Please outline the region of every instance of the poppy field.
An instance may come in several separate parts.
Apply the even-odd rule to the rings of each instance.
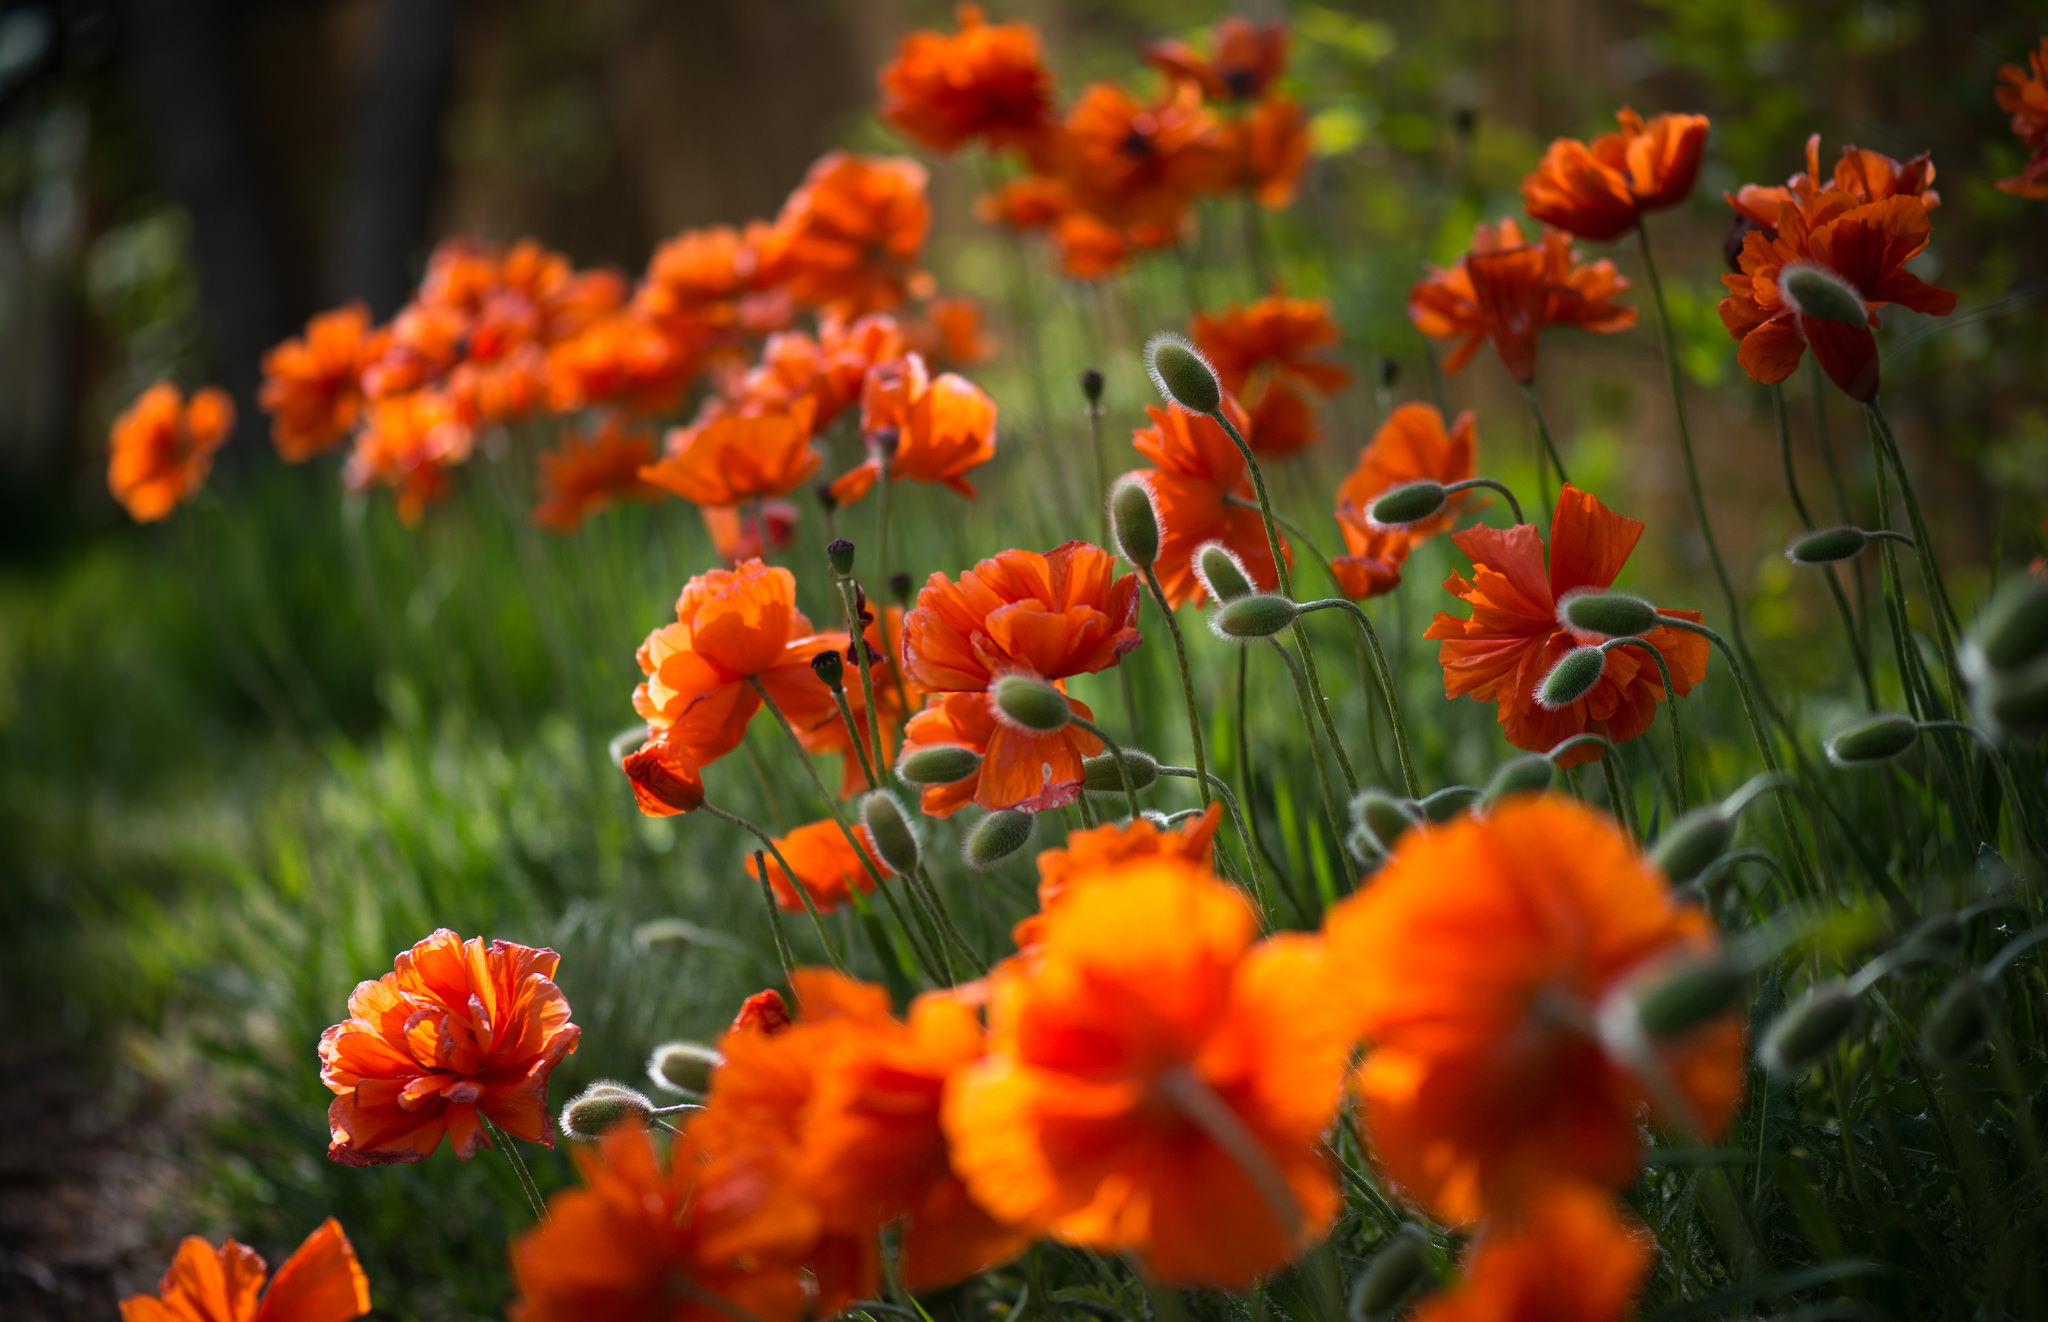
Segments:
[[[1954,160],[1818,120],[1759,137],[1736,105],[1620,104],[1556,137],[1490,131],[1462,113],[1355,193],[1334,184],[1365,125],[1347,88],[1399,77],[1379,26],[1326,7],[1162,30],[1133,50],[1072,52],[1002,6],[967,5],[895,38],[858,141],[816,158],[774,213],[676,232],[631,270],[577,262],[542,235],[442,235],[397,313],[337,305],[264,355],[256,420],[220,385],[173,373],[122,402],[104,452],[131,541],[6,609],[23,631],[0,660],[30,681],[1,721],[26,871],[13,973],[115,1061],[140,1143],[172,1150],[160,1275],[121,1290],[126,1322],[343,1322],[359,1316],[569,1322],[1408,1319],[1420,1322],[2048,1317],[2048,585],[2038,244],[2048,229],[2048,33],[2002,48],[1975,90],[2000,130]],[[237,419],[270,447],[229,465]]]

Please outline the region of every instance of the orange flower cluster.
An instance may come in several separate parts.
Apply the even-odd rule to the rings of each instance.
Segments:
[[[1580,264],[1566,232],[1547,228],[1539,242],[1526,241],[1518,224],[1510,217],[1496,225],[1477,225],[1471,250],[1449,269],[1434,269],[1409,291],[1409,317],[1422,333],[1432,338],[1459,341],[1443,364],[1453,373],[1468,365],[1482,342],[1490,342],[1505,368],[1519,384],[1534,381],[1538,332],[1549,326],[1568,325],[1599,333],[1614,333],[1634,326],[1637,310],[1612,301],[1630,287],[1608,260]]]
[[[1327,396],[1350,384],[1350,371],[1316,352],[1337,344],[1341,337],[1326,300],[1293,298],[1276,293],[1246,305],[1228,308],[1221,315],[1196,314],[1192,328],[1194,342],[1216,371],[1225,390],[1248,402],[1250,425],[1246,434],[1261,454],[1286,455],[1310,445],[1320,437],[1314,410],[1305,392]]]
[[[2048,37],[2043,38],[2038,48],[2028,54],[2029,65],[2004,64],[1998,71],[2000,85],[1996,90],[1997,104],[2011,116],[2012,132],[2032,154],[2018,176],[1996,182],[1999,189],[2029,199],[2048,199]]]
[[[1521,189],[1528,214],[1537,221],[1591,242],[1618,238],[1637,226],[1642,214],[1679,205],[1692,193],[1710,123],[1703,115],[1662,114],[1647,121],[1626,106],[1616,113],[1621,131],[1596,137],[1590,144],[1564,137],[1553,141],[1536,169],[1523,179]]]
[[[1389,527],[1372,522],[1368,512],[1374,500],[1394,488],[1427,479],[1448,486],[1475,476],[1476,423],[1470,411],[1461,414],[1447,432],[1441,412],[1428,404],[1408,403],[1396,407],[1361,452],[1355,468],[1337,488],[1336,516],[1347,552],[1330,561],[1344,595],[1358,601],[1391,592],[1401,581],[1401,570],[1414,547],[1450,527],[1470,493],[1454,493],[1437,515],[1408,525]]]
[[[229,1237],[217,1249],[196,1236],[184,1239],[154,1296],[135,1296],[120,1301],[121,1322],[348,1322],[369,1312],[371,1304],[367,1282],[342,1227],[330,1217],[315,1230],[266,1281],[267,1265],[255,1251]]]
[[[148,388],[113,424],[108,479],[111,492],[137,522],[159,521],[201,488],[211,467],[213,453],[225,442],[233,428],[234,406],[226,391],[211,386],[195,392],[188,403],[175,385],[164,380]]]
[[[1170,605],[1201,604],[1209,595],[1194,566],[1199,551],[1211,543],[1221,544],[1244,564],[1249,580],[1261,590],[1275,591],[1279,579],[1243,455],[1215,419],[1172,406],[1147,406],[1152,426],[1134,431],[1132,446],[1156,467],[1136,471],[1150,490],[1161,528],[1159,554],[1154,570]],[[1224,395],[1222,410],[1255,450],[1260,446],[1247,414],[1232,396]],[[1291,566],[1293,553],[1284,538],[1280,545]]]
[[[654,460],[654,438],[644,432],[628,431],[625,422],[616,415],[606,418],[594,435],[581,439],[573,432],[564,433],[560,445],[539,455],[541,498],[531,513],[535,525],[564,534],[574,532],[585,518],[621,499],[649,499],[657,492],[638,475]]]

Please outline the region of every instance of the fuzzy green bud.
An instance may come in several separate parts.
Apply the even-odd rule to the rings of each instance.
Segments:
[[[1919,738],[1920,728],[1912,718],[1898,714],[1884,713],[1863,718],[1839,730],[1826,741],[1825,750],[1829,761],[1840,768],[1876,765],[1895,759],[1912,748]]]
[[[1412,801],[1394,796],[1380,789],[1365,789],[1350,799],[1349,810],[1354,825],[1364,832],[1381,853],[1390,852],[1403,834],[1422,819],[1421,811]]]
[[[1634,1014],[1646,1036],[1654,1042],[1670,1042],[1728,1013],[1738,1005],[1746,989],[1746,978],[1734,964],[1723,958],[1685,957],[1640,987],[1634,994]]]
[[[1436,1283],[1429,1259],[1429,1238],[1421,1228],[1410,1223],[1392,1234],[1352,1283],[1347,1308],[1347,1322],[1372,1322],[1392,1315],[1417,1293]]]
[[[723,1063],[723,1056],[712,1047],[695,1042],[677,1041],[658,1045],[649,1056],[648,1075],[655,1086],[674,1091],[702,1095],[709,1091],[713,1074]]]
[[[1148,340],[1145,351],[1148,372],[1161,395],[1189,411],[1201,414],[1214,414],[1221,406],[1221,386],[1213,367],[1187,339],[1171,332],[1161,332]]]
[[[918,865],[920,849],[917,833],[899,799],[890,790],[874,790],[860,800],[859,811],[862,828],[875,855],[895,873],[906,874],[914,871]]]
[[[1127,474],[1112,485],[1108,502],[1110,526],[1115,549],[1126,561],[1141,569],[1150,568],[1158,558],[1160,539],[1160,523],[1149,485],[1144,478],[1136,474]]]
[[[1483,801],[1490,805],[1512,795],[1548,790],[1555,784],[1556,767],[1547,756],[1532,753],[1508,761],[1498,768],[1485,789]]]
[[[1659,837],[1650,852],[1651,859],[1666,875],[1673,884],[1683,884],[1696,878],[1725,853],[1733,842],[1736,823],[1717,804],[1691,810],[1677,818]]]
[[[1218,542],[1208,542],[1197,548],[1194,558],[1194,570],[1211,597],[1220,602],[1229,602],[1251,595],[1255,590],[1245,566],[1235,554]]]
[[[643,1094],[612,1081],[600,1081],[592,1084],[565,1105],[560,1116],[560,1127],[570,1138],[588,1141],[599,1138],[609,1128],[629,1118],[644,1118],[655,1109],[652,1101]]]
[[[1369,517],[1376,524],[1398,526],[1413,523],[1429,518],[1442,510],[1448,497],[1445,485],[1425,479],[1394,487],[1374,500],[1368,510]]]
[[[834,574],[842,578],[852,574],[855,554],[855,544],[849,539],[842,537],[836,537],[826,545],[826,553],[828,562]]]
[[[1559,607],[1559,618],[1566,628],[1582,633],[1614,637],[1640,636],[1662,625],[1664,621],[1650,602],[1632,594],[1614,591],[1598,592],[1587,591],[1567,595]]]
[[[991,695],[997,715],[1011,724],[1036,733],[1050,733],[1063,728],[1072,722],[1072,709],[1065,695],[1047,681],[1026,674],[1010,674],[999,677],[992,686]]]
[[[955,744],[936,744],[912,748],[905,752],[897,764],[896,773],[906,783],[919,786],[953,784],[966,779],[978,770],[983,756],[970,748]]]
[[[1598,646],[1580,646],[1568,651],[1555,664],[1538,686],[1534,696],[1538,705],[1547,710],[1557,710],[1568,706],[1586,696],[1598,683],[1604,672],[1606,655]]]
[[[1773,1076],[1788,1079],[1803,1075],[1841,1038],[1854,1020],[1860,998],[1842,981],[1818,983],[1788,1007],[1765,1032],[1758,1054],[1759,1061]]]
[[[1124,777],[1127,772],[1132,791],[1145,789],[1158,781],[1158,761],[1149,754],[1139,749],[1123,749],[1120,768],[1117,754],[1107,752],[1083,759],[1082,766],[1084,791],[1103,794],[1122,794],[1124,790]]]
[[[1211,630],[1226,640],[1245,641],[1270,637],[1288,627],[1299,614],[1299,606],[1284,596],[1259,593],[1224,602],[1210,617]]]
[[[1968,631],[1964,660],[1972,681],[1979,681],[1990,672],[2013,669],[2048,654],[2048,581],[2031,575],[2017,575],[2009,578],[1983,609]]]
[[[1869,321],[1869,312],[1859,292],[1831,270],[1810,262],[1794,262],[1781,268],[1778,280],[1779,291],[1783,300],[1802,316],[1836,321],[1855,326],[1866,326]]]
[[[1024,848],[1032,836],[1036,819],[1034,814],[1012,809],[1002,809],[991,812],[979,820],[968,832],[963,847],[963,858],[968,866],[976,870],[986,870],[994,867]]]
[[[1787,548],[1786,557],[1794,563],[1801,565],[1819,565],[1847,560],[1859,554],[1870,541],[1869,534],[1858,528],[1845,526],[1809,532],[1793,540]]]
[[[1446,822],[1472,806],[1480,797],[1480,791],[1473,786],[1454,785],[1435,791],[1419,800],[1417,805],[1423,817],[1429,822],[1440,823]]]
[[[1922,1043],[1929,1056],[1943,1064],[1952,1063],[1967,1055],[1985,1040],[1989,1024],[1989,999],[1994,988],[1978,971],[1967,971],[1945,988],[1928,1013],[1922,1027]]]
[[[1972,709],[1980,725],[2013,738],[2031,738],[2048,731],[2048,656],[2015,670],[1993,672],[1977,685],[1972,694]]]

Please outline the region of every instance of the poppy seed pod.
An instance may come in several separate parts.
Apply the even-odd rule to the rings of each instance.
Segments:
[[[1744,974],[1727,959],[1686,957],[1637,989],[1633,996],[1633,1012],[1645,1035],[1653,1042],[1670,1042],[1728,1013],[1738,1004],[1747,986]]]
[[[1124,790],[1124,777],[1127,772],[1131,790],[1142,790],[1154,784],[1158,778],[1158,761],[1149,754],[1137,749],[1123,749],[1120,769],[1118,755],[1108,752],[1083,759],[1083,790],[1105,794],[1122,794]]]
[[[982,755],[969,748],[955,744],[937,744],[910,748],[899,760],[896,770],[898,777],[909,784],[918,786],[955,784],[976,773],[982,763]]]
[[[863,797],[859,807],[861,826],[875,855],[895,873],[904,874],[915,871],[919,861],[920,849],[917,833],[899,799],[890,790],[874,790]]]
[[[675,1091],[700,1095],[709,1092],[713,1072],[723,1063],[723,1056],[712,1047],[695,1042],[677,1041],[658,1045],[649,1056],[648,1073],[650,1080],[658,1087]]]
[[[1008,674],[995,679],[990,691],[995,712],[1007,722],[1032,732],[1048,733],[1062,729],[1072,721],[1072,710],[1065,695],[1047,681],[1025,674]]]
[[[1546,756],[1532,753],[1509,761],[1498,768],[1486,787],[1482,799],[1485,804],[1490,805],[1510,795],[1542,791],[1550,788],[1555,784],[1556,770],[1554,763]]]
[[[1480,798],[1480,791],[1472,786],[1454,785],[1435,791],[1419,800],[1417,805],[1422,815],[1427,821],[1438,824],[1448,821],[1474,804]]]
[[[971,869],[986,870],[994,867],[1024,848],[1032,836],[1036,819],[1034,814],[1012,809],[1000,809],[987,814],[968,831],[963,848],[963,859]]]
[[[1404,833],[1422,819],[1420,811],[1410,800],[1398,798],[1379,789],[1365,789],[1351,799],[1349,806],[1352,822],[1368,836],[1382,854],[1390,852]]]
[[[1728,850],[1733,841],[1735,824],[1718,804],[1691,810],[1678,818],[1660,835],[1650,852],[1650,857],[1675,886],[1694,880]]]
[[[1801,316],[1835,321],[1859,327],[1869,325],[1870,313],[1860,293],[1833,271],[1814,263],[1797,262],[1784,265],[1777,278],[1780,296]]]
[[[845,537],[835,537],[825,548],[829,565],[836,575],[843,577],[852,573],[855,553],[855,544]]]
[[[1388,1237],[1373,1258],[1354,1280],[1349,1296],[1347,1311],[1348,1322],[1370,1322],[1391,1315],[1419,1290],[1434,1284],[1434,1276],[1429,1259],[1428,1235],[1418,1226],[1407,1224]]]
[[[1964,654],[1965,669],[1973,681],[1981,681],[1989,672],[2014,669],[2048,653],[2048,581],[2031,575],[2011,577],[1990,600],[1970,627]]]
[[[1911,749],[1918,740],[1920,728],[1912,718],[1898,714],[1886,713],[1871,716],[1852,723],[1829,737],[1824,746],[1828,760],[1838,767],[1851,767],[1877,765],[1894,759]]]
[[[1538,705],[1546,710],[1559,710],[1586,696],[1598,683],[1604,673],[1606,654],[1598,646],[1580,646],[1570,650],[1557,661],[1539,685],[1534,696]]]
[[[1149,568],[1157,561],[1160,543],[1160,522],[1150,489],[1144,479],[1136,474],[1126,474],[1112,485],[1108,503],[1110,528],[1117,552],[1132,565],[1141,569]]]
[[[631,1117],[644,1118],[654,1110],[653,1102],[643,1094],[612,1081],[597,1081],[564,1105],[560,1118],[560,1127],[571,1138],[588,1141],[598,1139],[610,1127]]]
[[[1791,1005],[1776,1019],[1764,1035],[1757,1057],[1768,1073],[1785,1080],[1803,1075],[1843,1035],[1854,1019],[1860,997],[1841,981],[1818,983]]]
[[[1994,987],[1977,971],[1966,971],[1945,989],[1928,1012],[1922,1028],[1922,1044],[1929,1056],[1943,1064],[1953,1063],[1968,1054],[1985,1040],[1989,1023],[1989,1000]]]
[[[1379,525],[1398,526],[1413,523],[1432,517],[1442,510],[1449,494],[1442,483],[1424,479],[1397,486],[1375,499],[1368,510],[1371,521]]]
[[[1827,564],[1849,559],[1860,553],[1867,545],[1870,539],[1868,534],[1859,528],[1844,526],[1810,532],[1793,539],[1785,554],[1792,563],[1803,565]]]
[[[837,650],[827,650],[818,653],[811,658],[810,665],[814,673],[826,686],[835,692],[843,691],[845,662]]]
[[[1103,374],[1098,370],[1091,368],[1083,371],[1079,377],[1084,396],[1091,408],[1099,405],[1103,394],[1104,380]]]
[[[1255,594],[1224,602],[1210,617],[1211,628],[1218,636],[1234,641],[1246,641],[1270,637],[1291,625],[1300,612],[1298,606],[1288,598],[1273,594]]]
[[[1146,343],[1145,352],[1148,372],[1161,395],[1191,412],[1206,415],[1216,413],[1221,407],[1221,386],[1213,367],[1187,339],[1171,332],[1160,332]]]
[[[1250,595],[1255,591],[1243,562],[1221,542],[1209,542],[1199,547],[1194,555],[1193,564],[1196,575],[1211,596],[1221,602],[1230,602]]]
[[[1559,608],[1561,622],[1569,629],[1585,633],[1615,637],[1639,636],[1660,626],[1664,621],[1650,602],[1632,594],[1613,591],[1596,592],[1586,591],[1566,595]]]

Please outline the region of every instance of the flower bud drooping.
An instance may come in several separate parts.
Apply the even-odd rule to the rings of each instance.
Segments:
[[[1818,983],[1792,1004],[1774,1022],[1766,1032],[1758,1052],[1759,1062],[1773,1075],[1786,1080],[1803,1075],[1843,1034],[1853,1021],[1860,998],[1842,981]]]
[[[1349,807],[1353,822],[1383,854],[1390,852],[1403,834],[1422,819],[1420,809],[1409,800],[1398,798],[1379,789],[1361,790],[1350,802]]]
[[[978,770],[982,761],[982,755],[965,746],[953,744],[937,744],[910,748],[899,760],[895,773],[906,783],[918,786],[953,784],[966,779]]]
[[[1554,763],[1547,756],[1532,753],[1513,759],[1499,767],[1485,789],[1482,801],[1489,806],[1510,795],[1547,790],[1555,784],[1556,770]]]
[[[919,860],[920,850],[917,834],[900,801],[892,791],[884,789],[870,792],[861,799],[859,806],[861,825],[876,856],[895,873],[905,874],[915,871]]]
[[[1393,1316],[1417,1291],[1435,1286],[1435,1277],[1429,1259],[1429,1239],[1420,1227],[1409,1223],[1390,1236],[1353,1282],[1347,1306],[1347,1322],[1375,1322]]]
[[[1633,993],[1634,1014],[1645,1035],[1653,1042],[1671,1042],[1712,1021],[1723,1017],[1739,1003],[1747,983],[1741,971],[1726,958],[1686,956],[1664,969]]]
[[[2015,669],[2048,654],[2048,581],[2031,575],[2015,575],[2007,580],[1987,604],[1969,629],[1965,651],[1966,669],[1974,672],[1969,677],[1976,681],[1983,672]]]
[[[1142,476],[1132,473],[1119,478],[1112,486],[1108,502],[1110,526],[1115,549],[1128,562],[1140,569],[1150,568],[1158,558],[1160,539],[1159,518],[1149,486]]]
[[[1860,553],[1870,542],[1869,534],[1858,528],[1845,526],[1809,532],[1794,539],[1787,548],[1786,555],[1794,564],[1815,565],[1833,563],[1849,559]]]
[[[843,537],[837,537],[827,544],[826,551],[828,562],[834,574],[843,577],[852,574],[854,564],[855,546],[851,540]]]
[[[1480,791],[1473,786],[1454,785],[1432,792],[1418,801],[1418,808],[1427,821],[1440,824],[1453,818],[1473,805],[1480,798]]]
[[[1270,637],[1291,625],[1300,612],[1298,606],[1288,598],[1273,594],[1254,594],[1223,603],[1210,617],[1211,630],[1224,639],[1234,641],[1245,641]]]
[[[1926,1016],[1922,1030],[1922,1044],[1930,1057],[1945,1065],[1960,1060],[1985,1040],[1989,1023],[1989,1006],[1994,987],[1979,972],[1972,970],[1964,973],[1944,990]]]
[[[1878,765],[1894,759],[1911,749],[1918,740],[1920,730],[1918,724],[1908,716],[1886,713],[1870,716],[1852,723],[1832,735],[1825,743],[1826,756],[1834,765],[1845,768]]]
[[[702,1095],[709,1091],[713,1073],[723,1062],[723,1056],[710,1046],[694,1042],[676,1041],[657,1046],[651,1054],[648,1066],[649,1079],[658,1087],[674,1091]]]
[[[814,654],[809,664],[819,680],[835,693],[843,691],[845,663],[837,649],[830,649]]]
[[[1251,595],[1255,591],[1244,563],[1231,551],[1219,542],[1208,542],[1197,548],[1193,560],[1193,568],[1208,593],[1219,602],[1227,602]]]
[[[1024,848],[1032,836],[1036,819],[1034,814],[1012,809],[1001,809],[992,812],[980,819],[968,832],[963,849],[963,857],[968,866],[976,870],[986,870],[994,867]]]
[[[1639,636],[1660,626],[1665,622],[1650,602],[1632,594],[1610,590],[1603,592],[1587,591],[1567,594],[1560,604],[1559,616],[1566,628],[1582,633],[1615,637]]]
[[[1803,317],[1826,319],[1860,327],[1869,324],[1869,311],[1857,290],[1832,271],[1815,263],[1797,262],[1785,265],[1780,271],[1778,285],[1781,298]]]
[[[1157,782],[1158,776],[1158,760],[1140,749],[1122,749],[1121,770],[1117,754],[1107,752],[1087,758],[1082,761],[1084,790],[1095,793],[1121,795],[1124,791],[1124,774],[1128,774],[1131,790],[1144,790]]]
[[[1213,414],[1221,408],[1221,386],[1214,369],[1187,339],[1171,332],[1161,332],[1151,338],[1144,349],[1148,372],[1161,395],[1195,414]]]
[[[1080,383],[1086,400],[1091,409],[1100,405],[1104,387],[1104,376],[1099,370],[1091,368],[1083,371],[1080,377]]]
[[[1735,822],[1717,804],[1690,810],[1678,818],[1660,835],[1650,852],[1651,859],[1675,886],[1694,880],[1728,850],[1734,838]]]
[[[991,698],[996,714],[1009,723],[1035,733],[1049,733],[1064,728],[1072,721],[1072,709],[1065,695],[1050,683],[1034,676],[1014,672],[997,678],[991,688]]]
[[[1378,525],[1399,526],[1414,523],[1432,517],[1443,509],[1449,494],[1443,484],[1425,479],[1394,487],[1373,501],[1368,512],[1371,521]]]
[[[1546,710],[1555,711],[1569,706],[1591,692],[1603,676],[1606,654],[1598,646],[1579,646],[1565,653],[1545,676],[1534,695],[1538,705]]]
[[[599,1138],[610,1127],[631,1117],[646,1117],[654,1108],[652,1101],[639,1092],[612,1081],[597,1081],[567,1103],[560,1116],[560,1127],[570,1138],[588,1141]]]

